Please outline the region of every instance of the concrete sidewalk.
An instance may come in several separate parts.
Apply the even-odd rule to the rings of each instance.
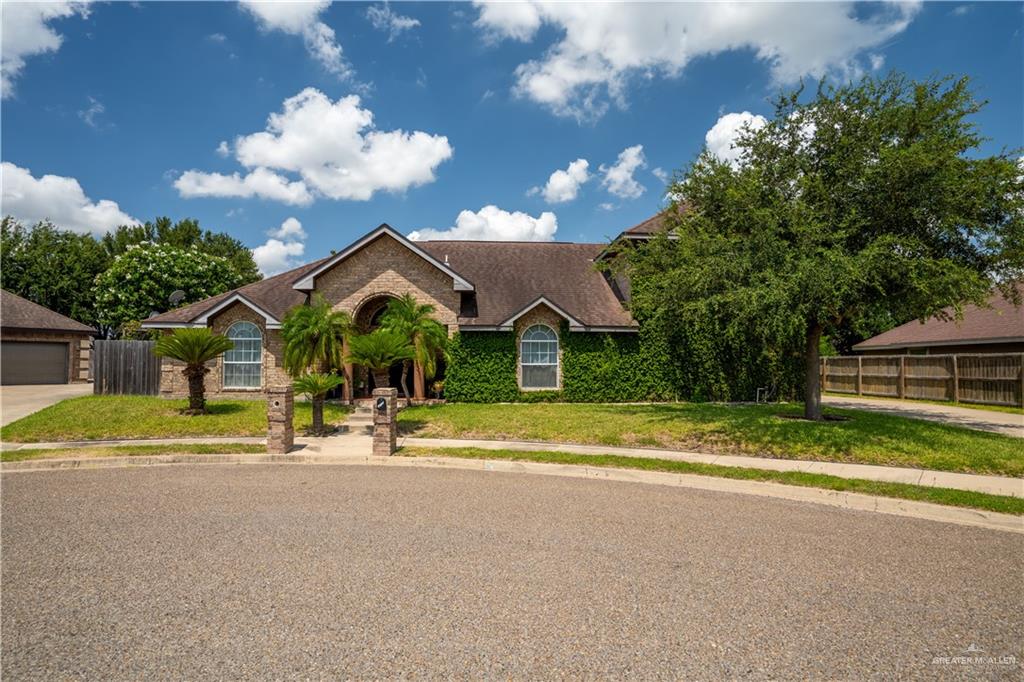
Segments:
[[[1024,479],[885,466],[708,454],[657,449],[565,444],[538,442],[418,438],[407,437],[400,439],[400,445],[431,448],[464,447],[526,451],[549,451],[588,455],[612,455],[670,460],[745,468],[824,474],[844,478],[901,483],[964,490],[1015,497],[1024,497]]]
[[[968,408],[951,405],[943,405],[916,401],[867,398],[847,396],[823,395],[822,400],[825,405],[836,408],[864,410],[942,423],[950,425],[1002,434],[1024,439],[1024,414],[1014,414],[990,410]]]

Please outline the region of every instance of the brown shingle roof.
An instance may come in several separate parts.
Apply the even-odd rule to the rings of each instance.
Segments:
[[[479,316],[459,318],[459,324],[467,326],[498,326],[543,296],[585,325],[596,327],[635,327],[635,323],[616,297],[603,275],[594,268],[593,259],[604,249],[604,244],[585,244],[538,242],[424,241],[415,244],[441,262],[447,257],[451,268],[474,283]],[[329,257],[267,279],[146,319],[147,324],[178,324],[191,322],[237,292],[280,320],[290,308],[305,301],[303,292],[294,289],[292,284],[329,259]]]
[[[924,347],[934,345],[959,345],[1024,340],[1024,305],[1018,307],[996,292],[989,300],[990,308],[982,308],[972,305],[965,306],[961,322],[930,319],[924,323],[915,320],[902,325],[853,346],[854,351],[908,347]],[[1017,290],[1024,296],[1024,283],[1018,283]],[[945,312],[952,316],[952,309],[946,308]]]
[[[657,214],[625,230],[621,235],[628,235],[640,237],[652,235],[658,233],[666,228],[666,219],[669,217],[670,209],[665,209]],[[687,206],[682,204],[676,204],[676,210],[680,215],[687,210]]]
[[[63,331],[93,334],[96,330],[86,325],[5,290],[0,290],[0,327],[7,329],[20,329],[46,331]]]
[[[293,288],[292,284],[308,272],[330,258],[327,257],[285,272],[162,314],[146,319],[147,324],[163,324],[186,323],[198,317],[229,297],[237,293],[281,320],[289,309],[304,302],[306,294]]]
[[[416,243],[443,263],[447,257],[451,268],[468,278],[475,284],[478,316],[474,318],[459,318],[459,324],[467,326],[496,326],[506,321],[542,296],[585,325],[595,327],[633,327],[635,323],[616,297],[602,274],[595,269],[593,261],[604,248],[605,244],[531,242],[446,241],[425,241]]]

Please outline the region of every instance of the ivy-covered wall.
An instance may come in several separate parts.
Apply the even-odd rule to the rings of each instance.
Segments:
[[[666,345],[644,333],[590,333],[570,332],[564,324],[559,333],[562,353],[562,391],[519,391],[516,379],[517,350],[514,332],[460,332],[450,342],[445,381],[445,398],[453,402],[536,402],[553,401],[582,402],[625,402],[672,399],[676,397],[672,387],[670,362]]]
[[[444,388],[445,399],[454,402],[516,402],[520,393],[516,381],[516,350],[513,332],[459,332],[449,342]]]

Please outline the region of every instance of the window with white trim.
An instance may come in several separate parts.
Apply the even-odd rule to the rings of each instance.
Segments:
[[[530,327],[523,333],[520,343],[521,384],[523,389],[558,389],[558,338],[554,331],[546,325],[538,324]]]
[[[224,353],[223,360],[223,388],[260,388],[261,384],[262,354],[262,336],[258,327],[251,322],[242,321],[231,324],[226,335],[234,344],[233,349]]]

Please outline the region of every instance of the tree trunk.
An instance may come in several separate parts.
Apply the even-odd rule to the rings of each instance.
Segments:
[[[414,383],[414,398],[417,400],[424,400],[426,397],[424,372],[422,364],[419,361],[415,362],[413,367]]]
[[[204,376],[208,370],[203,366],[188,366],[183,370],[183,374],[187,377],[189,389],[189,403],[188,412],[191,414],[202,414],[206,412],[205,406],[204,385]]]
[[[806,336],[805,359],[805,406],[804,415],[806,419],[819,421],[823,419],[821,403],[820,368],[820,342],[822,331],[821,325],[816,322],[811,322],[808,328]]]
[[[324,431],[323,409],[324,403],[324,395],[322,394],[313,397],[312,402],[312,430],[315,435],[322,435]]]
[[[389,370],[387,369],[381,371],[374,371],[372,372],[375,388],[389,388]]]
[[[402,366],[402,370],[400,382],[401,386],[404,396],[407,400],[411,397],[408,389],[407,380],[409,364],[409,360],[404,360]]]

